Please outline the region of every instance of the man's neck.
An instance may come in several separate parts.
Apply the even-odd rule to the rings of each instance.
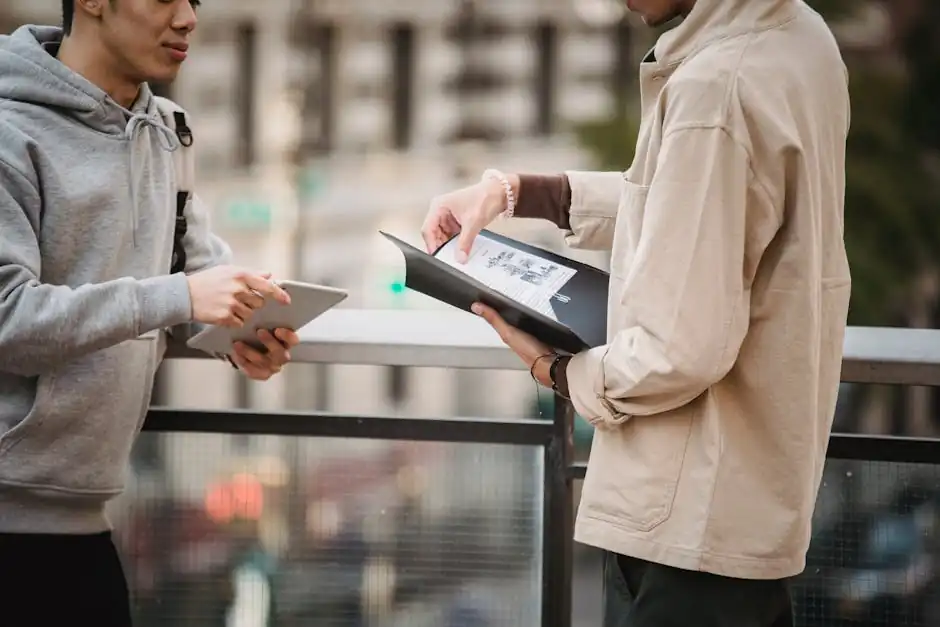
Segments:
[[[110,69],[114,63],[108,63],[108,54],[98,45],[77,45],[74,36],[68,36],[63,39],[57,55],[59,61],[107,93],[115,102],[128,109],[132,106],[139,93],[140,85],[120,77],[119,73]]]

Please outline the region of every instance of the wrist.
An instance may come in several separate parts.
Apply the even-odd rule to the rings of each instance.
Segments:
[[[502,216],[508,218],[513,217],[518,201],[521,184],[520,177],[515,174],[505,174],[498,170],[488,169],[482,174],[482,181],[487,184],[487,195],[491,200],[490,205],[493,209],[493,217]]]
[[[195,300],[194,293],[192,276],[184,274],[186,282],[187,293],[189,297],[189,314],[190,322],[197,322],[195,314]]]
[[[536,358],[530,366],[530,375],[540,386],[547,388],[551,388],[552,384],[550,376],[550,368],[556,353],[550,352]]]
[[[530,372],[533,379],[542,386],[551,389],[555,394],[570,400],[566,370],[571,357],[552,352],[540,356],[531,364]]]
[[[520,196],[521,184],[521,180],[519,175],[513,173],[511,174],[506,174],[504,175],[508,182],[513,193],[516,205],[518,206]]]

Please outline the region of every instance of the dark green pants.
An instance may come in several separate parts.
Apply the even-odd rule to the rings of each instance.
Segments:
[[[793,619],[788,582],[784,580],[768,581],[740,580],[699,572],[687,571],[609,553],[605,555],[604,627],[793,627]]]

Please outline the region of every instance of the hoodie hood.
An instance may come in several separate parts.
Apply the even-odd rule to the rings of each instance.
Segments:
[[[127,110],[114,101],[106,92],[60,62],[55,56],[63,36],[62,28],[44,26],[27,25],[19,28],[11,36],[0,36],[0,98],[20,103],[56,109],[95,130],[110,135],[126,135],[130,129],[128,123],[135,116],[159,117],[149,87],[144,83],[132,110]]]
[[[81,126],[114,138],[125,140],[128,144],[126,165],[129,176],[133,237],[136,245],[140,220],[140,186],[148,167],[146,162],[154,160],[151,148],[155,145],[167,153],[177,150],[180,144],[175,132],[164,123],[150,89],[146,84],[141,84],[138,97],[130,110],[125,109],[110,97],[106,92],[60,62],[55,56],[62,41],[62,28],[28,25],[18,29],[10,36],[0,36],[0,103],[7,100],[12,108],[37,107],[57,112]],[[68,141],[64,134],[60,141]],[[47,128],[48,133],[56,132]]]

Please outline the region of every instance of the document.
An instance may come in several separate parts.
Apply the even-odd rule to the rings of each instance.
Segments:
[[[453,239],[437,252],[436,258],[466,274],[519,303],[528,307],[557,322],[558,318],[551,304],[552,299],[557,297],[562,302],[566,302],[559,292],[578,272],[574,269],[520,250],[481,234],[475,239],[467,262],[463,265],[456,260],[456,254],[459,249],[457,240]]]
[[[509,324],[530,334],[552,347],[571,354],[604,344],[606,340],[606,317],[609,277],[606,272],[508,237],[485,230],[476,237],[466,264],[456,262],[457,240],[453,238],[431,255],[387,233],[381,233],[401,250],[405,261],[406,287],[465,311],[470,311],[474,302],[482,302],[496,309]]]

